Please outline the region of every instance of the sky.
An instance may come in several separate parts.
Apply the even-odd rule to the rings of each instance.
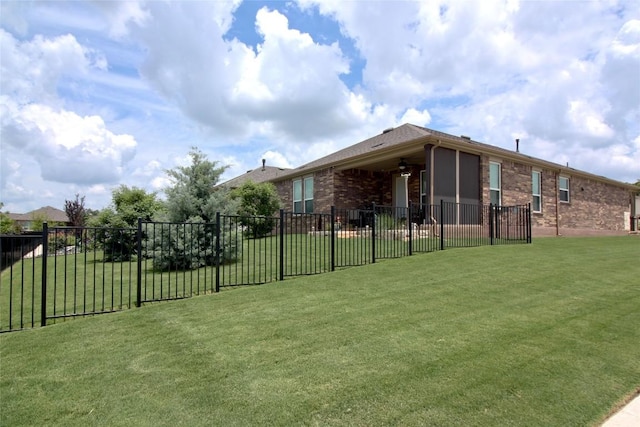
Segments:
[[[165,170],[188,164],[188,152],[195,146],[221,166],[227,166],[222,182],[260,166],[263,158],[269,166],[296,167],[375,135],[388,127],[411,123],[512,150],[518,137],[522,153],[628,183],[640,180],[640,4],[637,0],[563,1],[486,0],[478,1],[379,1],[303,0],[283,2],[253,1],[0,1],[0,199],[3,211],[22,213],[47,205],[63,209],[65,201],[84,195],[86,208],[100,209],[110,205],[112,190],[122,184],[159,193],[170,184]]]

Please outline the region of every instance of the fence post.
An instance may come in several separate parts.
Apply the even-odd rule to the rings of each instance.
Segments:
[[[408,212],[407,225],[408,223],[409,246],[408,247],[409,255],[410,257],[413,253],[412,247],[413,245],[413,225],[412,220],[413,216],[412,209],[412,203],[413,202],[409,201]]]
[[[375,203],[373,203],[372,206],[372,212],[373,222],[371,232],[371,237],[372,263],[376,263],[376,225],[377,227],[376,220],[376,216]]]
[[[527,243],[532,243],[532,224],[531,207],[531,203],[528,203],[527,208]]]
[[[336,239],[335,230],[335,206],[331,205],[331,217],[330,222],[331,220],[330,231],[330,267],[331,271],[335,271],[335,237]]]
[[[46,312],[47,290],[47,281],[48,239],[48,223],[43,221],[43,228],[42,232],[43,240],[42,247],[43,245],[42,258],[42,270],[41,293],[41,326],[46,326]]]
[[[444,230],[444,201],[442,198],[440,201],[440,250],[444,250],[445,249]]]
[[[284,213],[284,209],[280,209],[280,213],[279,236],[279,280],[282,281],[284,280],[284,217],[285,217]]]
[[[221,216],[219,210],[216,214],[215,235],[215,264],[216,270],[215,289],[215,293],[219,292],[220,288],[220,254],[221,250],[220,239],[221,236],[220,227]]]
[[[140,307],[142,304],[142,218],[138,216],[138,229],[136,239],[137,237],[137,246],[138,258],[137,262],[138,266],[138,271],[136,275],[136,307]]]
[[[489,208],[489,227],[490,241],[490,245],[494,245],[494,212],[493,205],[494,204],[490,203]]]

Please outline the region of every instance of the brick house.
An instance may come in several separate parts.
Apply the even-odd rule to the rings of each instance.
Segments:
[[[29,212],[24,214],[16,213],[8,213],[9,218],[15,221],[23,230],[28,231],[32,230],[32,223],[37,220],[46,221],[66,226],[70,224],[67,214],[63,211],[50,206],[46,206]]]
[[[250,178],[258,182],[268,181],[275,184],[285,209],[300,213],[328,212],[333,205],[340,209],[364,209],[372,204],[402,207],[412,204],[433,205],[442,201],[471,205],[485,205],[492,203],[504,206],[531,204],[533,236],[555,235],[625,234],[630,230],[630,217],[639,215],[637,210],[638,187],[522,154],[518,150],[512,151],[477,142],[465,136],[455,136],[410,124],[405,124],[396,128],[386,129],[380,134],[294,169],[277,170],[277,174],[254,172]]]

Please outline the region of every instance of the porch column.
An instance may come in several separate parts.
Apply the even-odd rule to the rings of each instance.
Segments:
[[[431,204],[432,185],[431,178],[432,172],[431,168],[432,148],[434,147],[433,144],[424,144],[425,156],[425,180],[426,198],[426,202],[427,206]]]

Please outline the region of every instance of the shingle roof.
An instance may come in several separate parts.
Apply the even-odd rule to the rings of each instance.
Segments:
[[[468,137],[453,135],[407,123],[395,128],[387,129],[380,134],[293,169],[287,170],[281,175],[270,180],[275,181],[300,175],[330,166],[349,165],[352,160],[372,154],[375,156],[378,151],[381,156],[388,149],[400,149],[404,146],[418,145],[429,140],[442,140],[443,144],[474,152],[480,152],[503,157],[515,159],[521,162],[538,165],[554,169],[560,169],[572,173],[626,187],[633,188],[631,184],[625,183],[537,158],[511,150],[472,140]]]
[[[244,174],[231,179],[218,185],[232,188],[236,188],[240,186],[245,182],[250,180],[256,183],[268,182],[274,180],[287,173],[290,169],[274,167],[272,166],[264,166],[248,171]]]
[[[410,124],[404,124],[396,128],[391,128],[384,131],[380,134],[308,163],[296,168],[287,171],[283,176],[294,175],[335,163],[367,154],[380,150],[404,144],[404,143],[435,134],[436,132]]]
[[[42,218],[46,219],[50,221],[61,222],[67,223],[69,220],[65,212],[50,206],[46,206],[29,212],[24,214],[20,214],[12,213],[8,214],[11,219],[21,221],[30,221],[38,218]]]

